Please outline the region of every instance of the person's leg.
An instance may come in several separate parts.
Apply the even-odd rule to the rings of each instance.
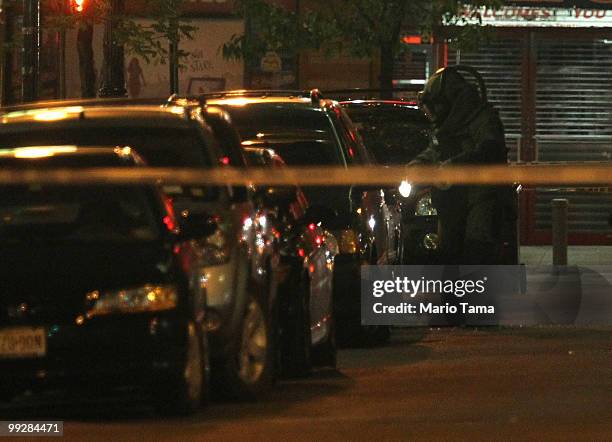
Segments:
[[[438,212],[438,232],[440,244],[440,263],[445,265],[454,264],[461,264],[463,253],[467,214],[467,200],[465,197],[465,192],[453,189],[449,191],[445,192],[445,197],[442,204],[437,208]]]
[[[477,202],[470,207],[467,214],[465,229],[464,251],[462,259],[462,264],[471,265],[492,265],[499,264],[500,252],[499,223],[501,221],[499,215],[498,205],[494,199],[485,200]]]

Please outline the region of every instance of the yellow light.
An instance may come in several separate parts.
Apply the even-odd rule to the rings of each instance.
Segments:
[[[354,230],[349,229],[347,230],[343,230],[335,233],[337,240],[338,244],[339,252],[343,254],[356,254],[359,250],[359,240],[357,235]]]
[[[85,0],[74,0],[74,7],[76,12],[83,12]]]
[[[55,121],[63,119],[67,117],[67,113],[65,111],[61,111],[57,110],[58,111],[48,111],[39,113],[34,116],[35,121]]]
[[[169,108],[169,110],[170,112],[177,115],[183,115],[185,112],[185,108],[180,106],[173,106]]]
[[[38,110],[26,111],[26,115],[29,114],[33,114],[33,119],[37,121],[48,122],[56,121],[61,120],[67,118],[71,114],[83,112],[83,108],[79,106],[72,106],[70,107],[61,108],[55,109],[42,109]]]
[[[223,100],[223,104],[231,106],[246,106],[250,101],[249,99],[245,98],[231,98]]]
[[[156,293],[154,291],[150,291],[147,295],[147,299],[151,302],[154,302],[156,299]]]
[[[19,159],[31,159],[51,157],[57,154],[64,153],[70,153],[78,151],[76,146],[53,146],[49,147],[45,146],[33,146],[31,147],[26,147],[0,152],[0,156],[12,156]]]
[[[116,147],[114,150],[114,151],[117,155],[124,156],[130,156],[132,152],[132,149],[128,146],[124,146],[126,147]]]

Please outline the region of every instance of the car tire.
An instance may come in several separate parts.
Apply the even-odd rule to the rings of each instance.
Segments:
[[[312,343],[310,317],[310,278],[308,274],[304,273],[301,278],[295,293],[286,300],[285,317],[281,319],[283,324],[281,336],[281,366],[283,377],[295,378],[309,375],[312,371],[311,350]]]
[[[198,326],[192,320],[187,325],[185,356],[180,373],[176,373],[173,378],[161,386],[162,390],[156,397],[156,409],[161,415],[178,416],[190,415],[206,402],[209,396],[209,374],[210,370],[207,338],[205,333],[202,338],[202,330],[198,331]]]
[[[237,345],[233,356],[223,363],[218,378],[219,395],[232,399],[255,399],[270,389],[274,381],[275,375],[275,348],[271,326],[271,322],[261,301],[255,295],[251,294],[248,299],[241,327]]]
[[[332,315],[329,334],[325,342],[314,347],[312,351],[312,362],[315,367],[324,367],[337,368],[337,351],[336,332],[335,321]]]

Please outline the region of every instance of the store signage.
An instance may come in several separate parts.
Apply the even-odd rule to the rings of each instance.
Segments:
[[[562,8],[540,7],[507,5],[497,9],[485,7],[472,8],[468,6],[463,10],[462,20],[455,24],[459,25],[467,23],[478,24],[480,18],[482,25],[487,25],[505,27],[612,27],[612,9],[595,9],[575,7],[571,8]]]
[[[271,73],[277,73],[281,72],[282,68],[282,62],[281,58],[277,53],[269,50],[261,60],[261,68],[262,72]]]

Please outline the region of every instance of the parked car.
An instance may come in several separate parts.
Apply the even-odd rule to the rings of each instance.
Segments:
[[[0,186],[0,248],[5,259],[0,269],[0,400],[8,401],[26,390],[43,391],[61,389],[80,393],[80,400],[91,395],[111,395],[129,389],[131,398],[137,393],[152,399],[158,410],[164,413],[189,413],[208,397],[209,349],[206,323],[207,313],[205,288],[198,283],[201,276],[201,251],[193,247],[193,241],[210,236],[217,228],[211,216],[178,220],[167,197],[157,186],[147,185],[132,186],[18,184]],[[0,166],[14,169],[58,167],[136,167],[140,162],[129,148],[76,147],[63,145],[0,149]]]
[[[379,163],[385,165],[406,165],[428,146],[430,137],[430,123],[415,103],[399,100],[356,100],[339,102],[359,130],[366,145],[373,153]],[[416,187],[411,183],[403,182],[397,190],[396,197],[402,204],[403,249],[402,264],[434,264],[438,262],[438,249],[439,245],[437,211],[432,205],[429,187]]]
[[[228,111],[243,140],[243,145],[251,147],[271,148],[289,165],[332,166],[347,167],[373,164],[373,159],[363,144],[348,116],[336,102],[321,98],[317,91],[305,96],[303,92],[289,93],[285,91],[237,91],[211,94],[203,97],[208,105],[221,106]],[[368,341],[387,341],[389,334],[388,327],[360,327],[360,265],[365,264],[394,264],[399,262],[401,243],[401,221],[397,204],[386,201],[384,189],[373,186],[327,186],[323,187],[307,187],[303,189],[310,203],[307,216],[312,222],[332,231],[338,242],[339,254],[335,260],[334,283],[334,313],[338,325],[337,332],[341,341],[352,343]]]
[[[394,165],[406,165],[428,146],[430,135],[430,125],[428,120],[415,103],[401,100],[353,100],[340,103],[354,122],[365,142],[381,164]],[[431,186],[413,186],[412,183],[402,182],[398,190],[403,212],[404,255],[402,261],[406,264],[440,264],[437,212],[431,201]],[[518,208],[518,195],[522,186],[516,185],[499,188],[500,198],[504,200],[501,231],[500,263],[511,265],[519,263]],[[480,88],[485,88],[483,83]],[[486,91],[484,95],[486,101]]]
[[[256,243],[259,226],[255,208],[245,189],[222,186],[164,186],[164,191],[171,197],[176,213],[187,213],[195,217],[202,213],[214,215],[218,229],[199,245],[204,257],[202,277],[199,284],[206,287],[207,296],[209,341],[211,346],[212,379],[219,392],[231,396],[256,396],[269,388],[274,381],[276,352],[273,327],[277,310],[272,276],[274,260],[263,260]],[[38,103],[0,111],[0,147],[62,145],[90,145],[94,144],[128,146],[138,151],[151,167],[184,167],[202,169],[223,167],[223,154],[212,130],[205,121],[200,109],[179,106],[172,101],[160,103],[133,103],[124,100]]]
[[[309,201],[298,186],[252,186],[251,191],[257,214],[258,226],[256,243],[260,248],[260,259],[277,259],[275,276],[278,289],[277,297],[278,321],[274,328],[277,332],[280,372],[288,376],[303,375],[308,373],[313,365],[335,366],[336,360],[335,330],[332,305],[333,260],[337,252],[335,238],[321,227],[307,222],[305,216]],[[272,150],[242,147],[239,134],[233,125],[229,113],[219,107],[207,105],[202,108],[205,120],[210,126],[223,152],[225,165],[242,169],[257,167],[282,167],[285,163]],[[197,102],[191,104],[198,107],[202,104]]]
[[[299,186],[264,187],[257,192],[266,210],[269,222],[273,223],[280,248],[281,263],[285,265],[287,277],[279,288],[279,305],[284,313],[279,316],[281,323],[280,331],[281,335],[280,348],[284,371],[291,375],[307,373],[312,365],[336,367],[336,330],[333,309],[333,278],[334,260],[338,252],[338,246],[335,237],[321,226],[307,220],[308,200]],[[285,167],[285,162],[271,149],[251,147],[244,147],[249,167]]]

